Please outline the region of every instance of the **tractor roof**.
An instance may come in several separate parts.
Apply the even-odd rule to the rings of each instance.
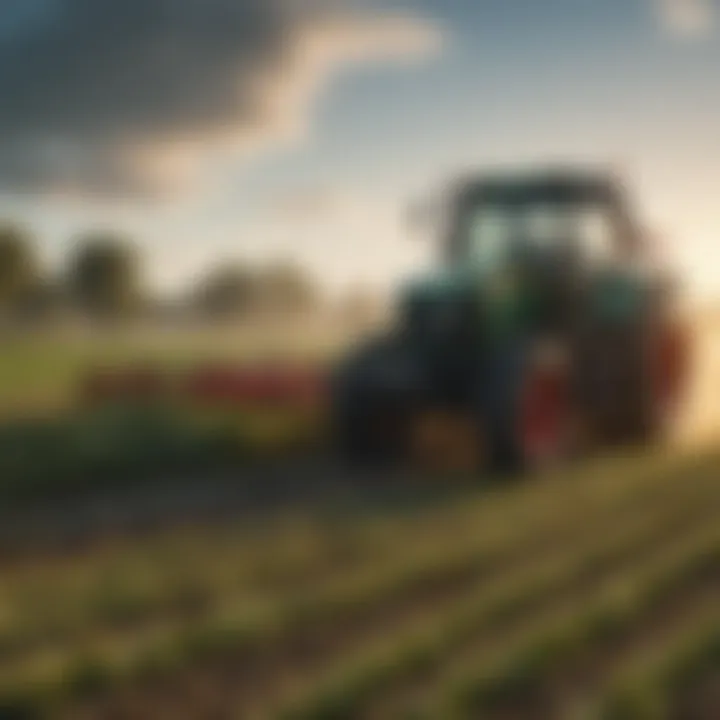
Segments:
[[[543,203],[582,204],[596,204],[615,205],[621,203],[623,195],[622,187],[616,178],[608,174],[570,170],[546,170],[532,173],[486,175],[465,181],[460,187],[460,202],[483,202],[503,204]]]

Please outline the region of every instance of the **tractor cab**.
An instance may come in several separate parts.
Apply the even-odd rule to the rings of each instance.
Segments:
[[[596,315],[633,317],[638,313],[649,265],[638,228],[629,209],[624,187],[611,176],[575,171],[549,171],[519,176],[493,176],[461,182],[451,202],[449,228],[442,246],[440,267],[405,287],[402,296],[401,332],[448,350],[459,342],[465,350],[490,332],[529,334],[564,334],[572,327]],[[452,324],[464,326],[465,335],[451,340],[448,334],[432,333],[430,326],[438,328],[444,316],[448,333]]]
[[[564,324],[602,278],[624,276],[639,257],[639,232],[631,220],[622,186],[611,178],[575,172],[548,172],[532,176],[488,178],[466,182],[461,185],[452,204],[450,229],[444,245],[444,268],[440,274],[455,279],[455,283],[483,296],[490,311],[504,300],[504,310],[511,304],[515,322],[518,314],[543,329],[548,325]],[[429,285],[438,284],[430,277]]]

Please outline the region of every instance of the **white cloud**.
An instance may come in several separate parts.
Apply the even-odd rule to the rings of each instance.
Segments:
[[[714,24],[716,9],[712,0],[654,0],[659,18],[663,26],[674,35],[685,38],[697,38],[707,35],[711,30]]]

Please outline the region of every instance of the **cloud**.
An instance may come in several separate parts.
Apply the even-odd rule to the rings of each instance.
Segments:
[[[12,189],[94,191],[110,193],[142,193],[169,190],[196,180],[211,158],[238,157],[301,139],[307,134],[316,96],[346,67],[374,62],[405,62],[425,58],[439,49],[442,33],[429,21],[409,15],[382,15],[354,10],[343,0],[64,0],[33,0],[34,13],[18,16],[19,0],[6,0],[0,8],[0,92],[0,186]]]
[[[713,27],[715,16],[715,9],[712,0],[653,0],[656,4],[659,17],[663,26],[674,35],[686,38],[696,38],[706,35]]]

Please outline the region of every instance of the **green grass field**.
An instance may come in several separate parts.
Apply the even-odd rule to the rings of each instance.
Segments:
[[[70,553],[32,555],[5,566],[0,591],[0,717],[135,718],[585,718],[681,718],[691,704],[717,718],[706,686],[716,686],[720,664],[720,456],[673,457],[659,454],[651,457],[607,459],[559,475],[490,492],[481,489],[452,494],[433,505],[385,508],[383,512],[299,511],[259,523],[177,528],[143,538],[120,537]]]

